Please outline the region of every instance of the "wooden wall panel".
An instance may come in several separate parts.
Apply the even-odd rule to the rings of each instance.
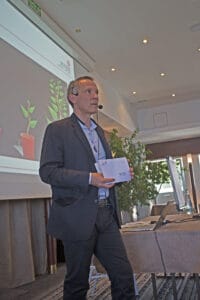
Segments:
[[[150,144],[146,145],[146,149],[148,149],[153,153],[147,157],[149,158],[147,159],[154,159],[165,158],[168,156],[176,157],[179,156],[183,156],[190,153],[193,154],[199,154],[200,152],[200,137],[196,137],[198,138],[193,138],[187,139],[177,140],[166,142]]]

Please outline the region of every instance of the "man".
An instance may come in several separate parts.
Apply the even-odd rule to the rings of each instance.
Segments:
[[[78,78],[70,83],[68,89],[68,101],[72,106],[74,112],[70,117],[50,124],[47,128],[44,138],[41,156],[40,173],[41,179],[45,182],[51,185],[53,201],[47,228],[49,234],[63,241],[67,271],[64,283],[64,300],[85,300],[89,286],[88,279],[92,255],[95,254],[106,270],[111,282],[112,299],[117,300],[131,300],[135,298],[133,279],[133,272],[129,263],[119,230],[120,224],[118,214],[114,188],[113,178],[104,178],[102,174],[97,172],[95,166],[95,162],[99,159],[108,158],[112,158],[110,150],[101,127],[91,119],[91,115],[97,113],[98,107],[98,89],[92,77],[85,76]]]

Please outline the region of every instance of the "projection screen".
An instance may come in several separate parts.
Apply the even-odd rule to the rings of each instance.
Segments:
[[[74,63],[72,58],[51,39],[10,4],[6,0],[2,0],[0,7],[0,60],[1,64],[0,73],[0,92],[1,98],[0,121],[0,200],[11,199],[33,198],[50,197],[50,190],[48,186],[40,181],[38,174],[40,151],[45,128],[49,122],[68,116],[70,112],[69,106],[66,100],[66,90],[68,82],[74,79]]]

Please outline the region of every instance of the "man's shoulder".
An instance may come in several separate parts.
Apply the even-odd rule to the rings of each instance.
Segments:
[[[71,117],[72,116],[68,117],[58,120],[51,122],[48,126],[48,127],[52,127],[57,128],[55,127],[59,128],[65,126],[70,123],[71,123]]]

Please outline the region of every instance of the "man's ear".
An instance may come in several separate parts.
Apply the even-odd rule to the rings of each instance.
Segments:
[[[68,96],[68,100],[73,104],[76,103],[77,97],[77,95],[71,94]]]

